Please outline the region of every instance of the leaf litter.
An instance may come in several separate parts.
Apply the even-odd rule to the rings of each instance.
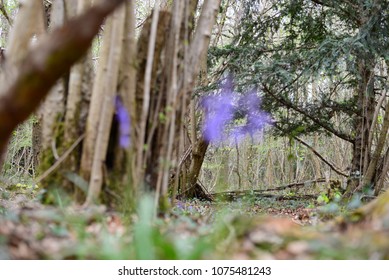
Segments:
[[[178,201],[169,214],[162,215],[142,228],[140,234],[146,234],[148,239],[142,239],[146,243],[137,250],[136,241],[141,238],[137,233],[140,217],[134,214],[130,219],[103,206],[84,208],[77,206],[69,206],[65,208],[44,205],[29,195],[12,193],[0,199],[0,259],[134,259],[141,258],[168,259],[389,259],[389,242],[388,235],[389,227],[371,228],[366,223],[362,226],[350,224],[344,227],[342,217],[329,220],[322,217],[318,208],[307,208],[305,203],[289,203],[266,201],[247,202],[243,200],[232,202],[206,202],[198,200]],[[140,250],[150,251],[149,255],[141,255]]]

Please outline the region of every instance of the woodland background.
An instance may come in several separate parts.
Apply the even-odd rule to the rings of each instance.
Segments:
[[[389,127],[388,78],[389,56],[389,1],[369,0],[348,1],[316,0],[186,0],[178,1],[2,0],[0,4],[0,44],[1,48],[0,91],[0,192],[0,258],[174,258],[339,258],[386,259],[389,255],[389,241],[386,235],[389,223],[388,190],[389,148],[387,134]]]

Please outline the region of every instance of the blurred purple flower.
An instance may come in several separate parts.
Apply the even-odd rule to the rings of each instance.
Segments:
[[[120,146],[124,148],[128,148],[130,144],[130,138],[131,126],[130,117],[127,110],[118,96],[115,100],[116,113],[116,117],[119,124],[119,142]]]
[[[254,140],[253,136],[260,133],[268,125],[272,122],[270,115],[260,109],[261,100],[256,91],[253,90],[243,95],[241,95],[233,91],[233,85],[232,78],[227,78],[226,82],[221,86],[220,90],[217,94],[209,96],[203,98],[202,105],[205,112],[205,118],[203,130],[204,136],[207,141],[219,143],[227,140],[230,142],[234,142],[243,138],[249,134]],[[244,121],[240,125],[234,124],[235,116]]]
[[[184,208],[184,204],[182,202],[178,201],[176,203],[176,207],[181,210],[185,209]]]
[[[261,100],[256,91],[253,90],[248,93],[244,95],[239,98],[238,103],[237,109],[241,115],[245,117],[245,124],[235,126],[232,130],[231,135],[235,139],[239,139],[249,135],[253,138],[255,134],[259,134],[266,126],[271,124],[272,120],[270,114],[265,112],[260,109],[261,104]]]
[[[225,129],[226,125],[230,122],[233,117],[233,99],[231,94],[222,94],[224,95],[209,96],[203,99],[202,105],[205,111],[205,121],[203,129],[204,136],[207,141],[223,141],[226,137],[225,133]]]

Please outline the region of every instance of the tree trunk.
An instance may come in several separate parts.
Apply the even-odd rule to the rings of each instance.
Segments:
[[[138,67],[136,89],[135,99],[136,109],[136,117],[133,121],[134,125],[138,125],[136,129],[137,133],[135,136],[134,154],[136,155],[136,172],[135,174],[136,184],[139,188],[147,190],[155,190],[157,185],[160,160],[160,148],[163,140],[162,135],[163,128],[161,124],[164,120],[163,117],[166,116],[166,97],[165,86],[162,84],[163,64],[161,60],[161,54],[165,47],[171,16],[170,12],[165,11],[161,11],[158,20],[159,23],[155,32],[155,43],[152,58],[148,51],[149,39],[152,27],[152,15],[147,19],[144,25],[138,41],[137,51],[138,57],[137,63]],[[147,60],[151,61],[148,76],[148,81],[146,81]],[[147,83],[149,87],[145,95],[145,88]]]
[[[186,68],[187,72],[182,83],[182,89],[180,90],[186,91],[193,88],[196,81],[198,70],[201,74],[201,69],[203,69],[203,78],[206,71],[204,68],[204,61],[206,61],[206,55],[209,44],[213,26],[216,20],[216,14],[220,4],[220,0],[210,0],[204,2],[201,13],[193,39],[190,44],[189,52],[187,55],[187,68],[190,64],[190,69]],[[182,187],[182,195],[187,198],[195,197],[196,193],[203,192],[197,186],[198,186],[197,182],[209,143],[202,138],[197,136],[197,122],[195,114],[195,101],[192,100],[191,109],[191,130],[192,160],[186,173],[188,177],[186,179],[187,184]],[[205,78],[202,82],[206,82]]]
[[[65,124],[64,133],[66,142],[67,140],[74,141],[84,131],[86,119],[85,108],[89,103],[91,92],[91,76],[93,71],[92,66],[91,54],[89,50],[88,54],[72,67],[69,77],[69,81],[68,94],[66,106]],[[82,0],[78,2],[77,11],[77,15],[81,14],[87,10],[91,4],[91,0]]]
[[[7,141],[15,127],[28,118],[32,112],[36,109],[42,100],[60,77],[70,69],[68,68],[85,54],[105,17],[115,9],[118,5],[123,3],[124,0],[114,0],[110,1],[105,1],[95,6],[82,15],[68,22],[62,27],[55,30],[38,41],[36,46],[30,50],[17,68],[10,66],[5,72],[9,73],[11,77],[7,78],[7,83],[3,83],[0,93],[0,155],[4,152]],[[83,25],[82,29],[78,28]]]
[[[358,67],[360,78],[357,90],[358,98],[358,115],[355,120],[354,126],[356,135],[353,145],[353,150],[351,166],[351,171],[345,195],[346,198],[351,196],[357,190],[368,167],[368,165],[371,159],[371,143],[368,141],[372,125],[375,108],[374,83],[374,60],[370,59],[359,59]]]
[[[377,168],[379,161],[381,158],[381,154],[383,150],[387,138],[387,134],[389,127],[389,103],[388,101],[385,109],[385,113],[383,122],[379,137],[376,145],[375,150],[371,157],[366,173],[364,176],[361,187],[367,186],[371,185],[374,181],[374,177],[377,172]]]
[[[91,51],[89,50],[87,54],[71,68],[68,78],[68,82],[65,112],[63,121],[64,127],[64,131],[63,150],[66,150],[74,144],[75,142],[85,131],[87,115],[89,110],[93,77],[93,68]],[[59,171],[63,173],[68,180],[63,180],[63,187],[73,193],[76,201],[81,202],[85,198],[86,194],[76,185],[69,179],[79,172],[81,157],[81,149],[82,145],[78,145],[71,153],[62,165]],[[66,0],[66,14],[68,20],[85,12],[91,5],[91,0],[82,0],[78,1],[70,0]]]
[[[31,46],[31,40],[34,36],[39,37],[45,33],[44,17],[43,10],[43,2],[35,0],[26,0],[21,2],[20,8],[13,26],[11,32],[9,41],[6,49],[7,63],[8,65],[5,67],[10,67],[12,63],[15,66],[22,62],[25,58]]]
[[[108,148],[110,133],[111,135],[111,127],[114,113],[116,92],[118,81],[120,61],[123,45],[124,27],[126,12],[125,6],[123,6],[113,14],[111,32],[106,34],[110,44],[107,65],[99,65],[99,67],[104,67],[106,70],[102,81],[100,81],[103,88],[104,98],[98,121],[98,128],[94,148],[94,152],[89,186],[88,195],[86,200],[86,204],[92,204],[98,200],[103,183],[103,170]]]
[[[135,120],[135,99],[137,64],[136,66],[137,57],[135,25],[135,4],[133,0],[126,3],[126,18],[121,62],[120,66],[118,86],[118,94],[129,114],[131,123]],[[121,193],[124,198],[121,204],[124,211],[132,211],[136,205],[136,201],[138,194],[134,180],[135,172],[135,158],[131,147],[125,148],[115,145],[113,153],[114,151],[113,171],[110,175],[109,181],[112,182],[112,192]],[[135,126],[131,124],[130,138],[132,146],[134,144]],[[118,130],[111,132],[118,136]],[[114,122],[118,123],[115,119]]]
[[[43,173],[53,165],[72,143],[68,144],[64,135],[64,121],[68,96],[69,73],[66,73],[62,78],[58,80],[46,98],[40,109],[39,120],[41,128],[41,141],[40,164],[38,169],[38,173]],[[67,22],[68,13],[66,9],[65,1],[61,0],[55,0],[52,4],[49,29],[51,31],[61,27]],[[64,190],[70,194],[73,190],[70,184],[64,184],[63,176],[69,166],[70,171],[73,169],[71,165],[65,166],[61,166],[66,168],[61,168],[47,176],[45,180],[42,184],[43,187],[50,189],[55,186],[62,186]],[[53,198],[49,195],[44,197],[47,203],[53,203]]]
[[[209,143],[203,139],[200,139],[196,144],[195,149],[196,150],[192,152],[192,158],[190,167],[187,180],[187,185],[183,194],[184,197],[189,198],[197,197],[198,195],[202,196],[203,195],[202,190],[199,190],[197,184],[198,177],[200,173],[201,169]]]
[[[12,27],[5,55],[1,49],[1,59],[7,58],[3,64],[2,62],[2,69],[7,69],[7,71],[1,71],[0,81],[3,88],[18,72],[18,68],[22,62],[26,57],[28,52],[31,48],[31,40],[35,35],[37,40],[45,31],[43,8],[42,1],[26,0],[21,5]],[[3,162],[6,156],[5,153],[0,152],[0,168],[3,168]],[[6,146],[8,142],[8,138],[0,139],[0,146]]]
[[[97,138],[98,125],[104,100],[104,95],[107,94],[104,90],[104,84],[107,71],[107,67],[111,43],[110,38],[112,30],[112,17],[109,17],[106,22],[101,47],[100,46],[99,59],[96,74],[93,86],[92,93],[88,115],[85,136],[83,144],[81,160],[80,173],[84,180],[89,181],[91,173],[96,140]]]
[[[375,68],[377,59],[372,51],[361,50],[356,52],[356,63],[357,71],[356,76],[358,80],[357,90],[356,94],[358,99],[357,104],[358,115],[355,119],[354,126],[356,137],[353,144],[353,151],[350,176],[345,195],[346,198],[351,197],[356,190],[363,188],[362,184],[372,185],[375,181],[376,174],[375,167],[378,164],[375,158],[371,163],[372,157],[372,135],[374,132],[374,120],[376,104],[374,88],[375,82]],[[366,27],[373,31],[378,29],[379,21],[372,20],[376,15],[377,9],[380,10],[378,2],[374,3],[367,9],[362,2],[359,2],[357,11],[360,22],[359,26],[360,34]],[[370,168],[369,175],[367,172],[370,164]],[[369,26],[373,23],[375,26]],[[363,178],[368,175],[365,180]]]

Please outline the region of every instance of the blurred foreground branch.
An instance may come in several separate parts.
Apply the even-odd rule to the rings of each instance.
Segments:
[[[108,0],[91,8],[82,15],[68,22],[62,27],[54,31],[39,41],[35,48],[30,51],[25,59],[18,65],[5,65],[3,81],[6,81],[0,89],[0,156],[4,153],[10,136],[15,127],[28,118],[30,114],[34,111],[45,97],[51,88],[60,77],[70,69],[70,67],[86,53],[105,18],[108,15],[125,0]]]

